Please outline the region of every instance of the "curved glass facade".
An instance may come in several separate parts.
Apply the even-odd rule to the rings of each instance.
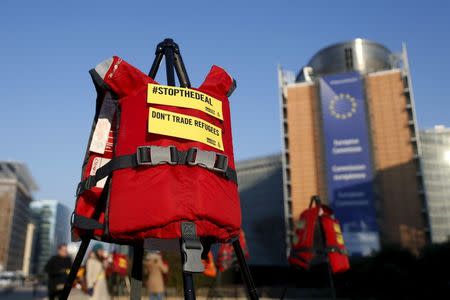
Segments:
[[[438,126],[433,129],[421,131],[420,136],[422,151],[422,161],[425,189],[427,197],[432,241],[436,243],[449,240],[450,236],[450,128],[446,128]]]

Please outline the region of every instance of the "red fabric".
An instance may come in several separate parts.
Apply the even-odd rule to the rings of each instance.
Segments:
[[[76,202],[74,214],[75,214],[90,218],[93,218],[94,212],[99,203],[98,202],[104,188],[97,187],[93,187],[82,194],[78,197]],[[100,154],[92,152],[89,152],[84,165],[82,172],[82,180],[86,180],[90,175],[93,163],[96,158],[102,158],[113,159],[113,149],[108,146],[105,150],[104,154]],[[115,117],[109,133],[108,143],[114,144],[115,130]],[[78,228],[72,228],[73,238],[75,241],[79,240],[79,237],[83,235],[84,231]],[[94,232],[94,237],[100,240],[104,233],[104,229],[96,229]],[[105,211],[102,211],[98,220],[100,223],[104,224],[105,215]],[[99,103],[100,106],[103,103]]]
[[[220,246],[217,257],[217,265],[219,269],[220,272],[223,272],[230,268],[237,259],[232,244],[228,243],[225,243]],[[239,235],[239,241],[245,258],[248,259],[250,255],[249,256],[249,251],[247,245],[244,231],[241,228]]]
[[[119,274],[121,276],[127,276],[128,272],[128,259],[126,255],[125,254],[117,253],[113,253],[112,258],[112,263],[110,266],[110,272]]]
[[[291,254],[288,259],[289,263],[307,269],[309,269],[312,260],[314,256],[314,237],[316,225],[319,213],[319,207],[313,207],[306,210],[301,213],[299,221],[296,225],[295,232],[296,240],[293,245],[291,250]]]
[[[239,241],[245,257],[247,260],[250,257],[248,247],[246,241],[246,239],[244,231],[241,229],[239,236]]]
[[[227,270],[232,266],[234,257],[234,251],[232,245],[229,243],[223,243],[225,244],[221,244],[221,245],[218,252],[217,261],[217,266],[220,272],[223,272]]]
[[[327,247],[335,247],[345,252],[345,247],[344,242],[341,231],[339,222],[330,215],[325,213],[321,218],[322,226],[325,234],[326,244]],[[336,251],[329,251],[328,254],[329,260],[331,267],[333,273],[343,272],[348,270],[350,267],[349,260],[347,255]]]
[[[148,238],[181,238],[181,221],[194,221],[197,226],[197,234],[202,237],[211,236],[220,241],[225,241],[239,234],[241,222],[239,196],[236,184],[201,167],[180,165],[175,166],[162,165],[154,167],[144,167],[116,170],[112,176],[107,212],[109,234],[112,238],[125,241]],[[186,150],[193,147],[216,152],[220,151],[202,143],[161,135],[147,133],[149,104],[147,102],[147,84],[156,82],[118,57],[114,57],[113,62],[104,77],[105,84],[119,97],[120,125],[118,132],[115,150],[115,156],[134,154],[138,146],[152,145],[163,146],[175,145],[179,150]],[[153,107],[197,117],[222,128],[224,152],[228,157],[229,166],[235,168],[234,162],[229,105],[226,94],[233,82],[231,77],[221,68],[213,66],[202,85],[197,89],[221,101],[224,121],[219,120],[205,113],[192,109],[152,104]],[[76,211],[85,214],[86,206]],[[95,193],[94,189],[83,194]]]
[[[288,260],[290,264],[298,266],[302,268],[309,269],[312,261],[316,254],[317,250],[323,250],[318,248],[314,244],[315,240],[314,235],[319,234],[316,229],[317,220],[319,220],[321,228],[324,232],[325,240],[324,242],[332,271],[334,273],[346,271],[350,268],[348,256],[345,253],[345,247],[343,238],[338,220],[334,218],[332,209],[324,204],[306,209],[300,216],[300,219],[296,226],[295,232],[297,241],[292,245],[291,254]],[[334,248],[341,250],[343,252],[337,251]]]

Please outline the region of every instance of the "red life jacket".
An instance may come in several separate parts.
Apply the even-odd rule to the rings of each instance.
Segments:
[[[112,256],[112,263],[110,264],[110,268],[108,271],[111,273],[115,273],[121,276],[126,276],[128,273],[128,259],[126,255],[125,254],[117,253],[113,253]]]
[[[316,206],[307,209],[301,213],[299,221],[296,225],[294,242],[291,250],[291,254],[288,260],[290,264],[306,269],[310,268],[311,264],[318,254],[326,254],[333,273],[347,271],[350,267],[348,257],[339,223],[333,216],[333,210],[328,206],[321,204],[316,204]],[[322,240],[321,231],[323,232],[324,241]]]
[[[74,240],[79,238],[86,229],[95,229],[95,236],[99,239],[125,242],[149,238],[181,238],[181,223],[187,221],[195,223],[198,237],[212,237],[219,241],[226,241],[239,234],[241,223],[241,215],[234,160],[228,96],[234,91],[235,81],[221,67],[213,66],[199,89],[185,89],[162,86],[117,56],[103,62],[90,72],[98,92],[97,106],[90,142],[83,166],[83,176],[77,190],[77,201],[72,222]],[[106,133],[110,137],[106,144],[113,150],[100,154],[89,150],[98,144],[100,149],[104,146]],[[108,162],[99,168],[92,167],[98,156]],[[158,93],[170,98],[169,103],[161,102]],[[111,130],[101,122],[102,117],[109,119]],[[183,103],[174,93],[184,96]],[[104,181],[104,188],[98,183],[100,179]],[[104,206],[99,212],[99,203]]]
[[[217,266],[220,272],[223,272],[229,269],[237,259],[232,245],[228,243],[223,243],[219,248],[217,256]],[[247,245],[244,231],[241,229],[239,236],[239,242],[242,248],[242,250],[246,259],[250,258],[249,251]]]

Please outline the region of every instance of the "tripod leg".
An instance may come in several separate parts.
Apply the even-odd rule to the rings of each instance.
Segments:
[[[167,84],[170,86],[175,86],[175,79],[174,60],[174,53],[172,48],[170,47],[166,47],[164,51],[165,51],[164,56],[165,54],[166,68],[167,80]]]
[[[249,297],[252,300],[257,300],[259,299],[254,282],[247,264],[245,258],[242,248],[238,239],[236,239],[232,244],[236,255],[245,284],[246,285]]]
[[[136,245],[134,246],[133,247],[133,258],[131,274],[131,281],[130,300],[141,300],[142,288],[142,273],[143,251],[143,245]]]
[[[184,299],[187,300],[194,300],[196,299],[195,292],[193,277],[193,275],[194,274],[183,271],[182,270],[183,281],[184,295]]]
[[[61,294],[59,299],[63,300],[67,299],[70,293],[72,286],[82,262],[84,257],[86,253],[90,242],[90,238],[86,238],[82,240],[81,244],[74,261],[70,270],[70,272],[65,283],[64,288]]]
[[[156,75],[161,62],[163,57],[163,54],[161,49],[159,49],[160,45],[158,45],[158,47],[155,58],[152,65],[150,70],[148,74],[148,76],[154,79]]]
[[[329,282],[332,295],[332,299],[335,300],[336,298],[336,292],[334,284],[334,282],[332,274],[331,266],[328,258],[327,257],[327,262],[328,272]]]
[[[174,52],[174,64],[177,74],[180,84],[183,87],[191,87],[191,84],[188,76],[186,71],[184,63],[178,49]]]

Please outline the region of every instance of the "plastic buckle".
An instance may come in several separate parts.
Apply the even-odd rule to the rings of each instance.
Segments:
[[[92,182],[95,176],[91,176],[93,175],[86,177],[86,180],[80,182],[77,187],[76,192],[76,197],[80,196],[83,192],[90,189],[94,186]]]
[[[153,165],[157,165],[167,163],[173,165],[177,164],[177,159],[172,157],[173,150],[176,149],[174,146],[163,147],[161,146],[150,146],[150,154],[151,160]]]
[[[161,147],[163,146],[141,146],[137,148],[136,155],[138,165],[150,165],[150,166],[154,165],[165,164],[165,163],[173,165],[177,164],[177,158],[173,154],[177,153],[175,146]]]
[[[94,186],[96,182],[94,182],[95,176],[96,175],[92,175],[88,177],[87,178],[84,185],[85,190],[89,190],[90,189]]]
[[[150,153],[150,146],[140,146],[138,147],[137,148],[136,154],[137,164],[140,165],[152,165],[152,163]]]
[[[187,160],[188,165],[198,165],[206,168],[210,170],[216,171],[221,173],[225,173],[228,165],[228,157],[225,155],[217,153],[213,151],[207,151],[201,150],[195,147],[190,149],[189,149],[188,153]]]
[[[214,166],[213,170],[222,173],[226,173],[228,166],[228,156],[223,154],[217,153],[216,152],[217,157],[215,166]]]
[[[204,266],[202,262],[201,257],[203,251],[203,247],[199,239],[196,234],[195,224],[191,222],[183,222],[181,224],[182,234],[181,247],[183,255],[183,271],[191,273],[202,273],[204,270]]]

